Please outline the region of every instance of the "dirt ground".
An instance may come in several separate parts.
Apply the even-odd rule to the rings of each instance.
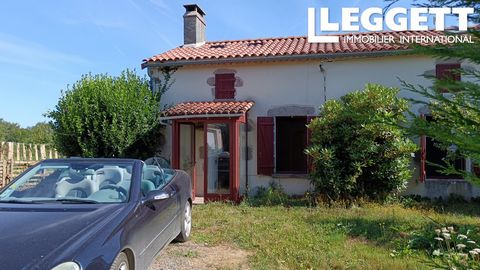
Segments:
[[[172,243],[164,250],[160,253],[150,267],[149,270],[177,270],[196,269],[200,270],[209,269],[220,269],[225,270],[229,269],[234,270],[239,269],[244,270],[248,270],[248,252],[240,249],[225,245],[215,246],[210,246],[197,244],[190,241],[186,243]]]

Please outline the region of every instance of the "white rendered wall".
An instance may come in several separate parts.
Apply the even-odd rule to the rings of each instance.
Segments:
[[[431,85],[431,81],[422,76],[428,74],[435,75],[435,64],[439,61],[431,58],[416,56],[392,56],[386,57],[334,60],[330,62],[314,61],[298,61],[232,64],[214,65],[197,65],[181,67],[175,74],[175,81],[171,88],[162,98],[162,107],[188,101],[214,101],[212,81],[215,72],[219,72],[223,70],[234,71],[240,84],[236,88],[236,100],[253,100],[255,105],[248,114],[251,130],[249,131],[248,144],[252,152],[251,158],[248,162],[248,178],[250,191],[259,186],[267,186],[272,181],[280,183],[288,194],[303,195],[310,187],[309,181],[304,178],[297,178],[273,177],[257,175],[256,152],[256,117],[261,116],[267,116],[269,109],[283,106],[294,105],[314,108],[314,114],[318,114],[318,109],[324,102],[324,79],[319,67],[320,63],[325,71],[326,81],[326,99],[337,99],[349,92],[363,89],[366,83],[378,83],[386,86],[401,87],[399,78],[407,82],[427,86]],[[418,178],[418,169],[416,169],[409,190],[426,197],[424,184],[415,183]],[[167,144],[164,148],[164,154],[167,158],[171,158],[171,130],[167,129]],[[419,98],[406,90],[402,90],[399,96]],[[245,193],[245,182],[242,178],[240,192]],[[154,76],[159,76],[159,71],[152,70]],[[418,111],[419,107],[412,110]]]

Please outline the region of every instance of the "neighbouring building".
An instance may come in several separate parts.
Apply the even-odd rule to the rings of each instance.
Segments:
[[[281,185],[287,193],[302,195],[309,189],[307,158],[303,151],[309,140],[306,124],[317,115],[320,106],[330,99],[336,99],[351,91],[363,89],[364,85],[371,82],[397,87],[401,86],[400,78],[410,83],[429,86],[433,83],[425,75],[441,77],[451,75],[450,69],[471,65],[455,60],[441,60],[407,53],[409,47],[399,44],[369,44],[341,42],[337,44],[309,44],[306,37],[262,38],[241,40],[207,41],[205,14],[198,5],[185,5],[184,24],[184,44],[178,47],[143,60],[142,68],[147,68],[154,89],[158,80],[163,80],[164,70],[175,69],[173,86],[162,96],[162,106],[167,106],[162,122],[166,125],[166,142],[161,153],[177,168],[187,171],[192,177],[194,195],[208,200],[225,199],[236,200],[247,192],[255,192],[256,188],[267,186],[273,181]],[[440,173],[426,161],[439,162],[445,154],[437,148],[430,138],[420,138],[421,150],[414,158],[415,173],[407,192],[429,197],[446,197],[453,192],[469,198],[480,196],[479,190],[463,179],[453,179]],[[394,35],[398,36],[427,35],[444,35],[440,32],[432,31],[413,32],[393,32],[360,33],[356,35]],[[413,110],[429,118],[428,107],[418,107]],[[472,167],[468,160],[459,160],[457,166],[468,169]],[[402,91],[401,96],[412,97],[412,92]]]

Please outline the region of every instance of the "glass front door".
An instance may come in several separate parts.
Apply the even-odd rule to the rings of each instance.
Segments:
[[[231,150],[232,146],[230,144],[230,123],[210,123],[206,125],[206,132],[207,162],[207,181],[206,186],[208,194],[229,195],[231,187]]]
[[[195,176],[196,178],[195,171],[195,127],[193,124],[185,123],[181,123],[179,126],[180,137],[179,144],[180,142],[179,155],[179,169],[180,169],[186,172],[190,175],[192,182],[193,195],[195,195],[195,183],[196,185]]]

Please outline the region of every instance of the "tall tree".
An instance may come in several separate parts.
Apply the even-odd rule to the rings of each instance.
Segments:
[[[48,144],[52,143],[53,135],[52,136],[53,131],[52,130],[50,124],[42,122],[38,123],[32,127],[22,128],[19,124],[10,122],[0,119],[0,141],[18,142],[27,143]]]
[[[48,123],[45,122],[41,122],[31,127],[27,128],[27,137],[25,141],[24,142],[28,143],[45,144],[49,144],[53,143],[53,133],[52,126]]]
[[[470,158],[474,164],[480,164],[480,73],[476,68],[480,63],[480,33],[478,27],[473,27],[466,33],[452,33],[456,34],[467,34],[472,36],[472,43],[438,44],[434,46],[413,46],[416,53],[444,59],[454,59],[463,60],[462,69],[451,70],[452,75],[461,75],[462,81],[453,80],[453,76],[447,76],[443,78],[431,78],[435,81],[432,87],[424,87],[403,81],[404,88],[421,95],[426,99],[412,101],[417,104],[424,104],[429,108],[433,121],[428,121],[423,118],[416,117],[409,128],[413,134],[425,135],[434,139],[448,153],[444,164],[436,164],[444,174],[459,175],[475,182],[480,183],[477,175],[455,168],[454,161],[460,158]],[[427,1],[417,2],[417,5],[429,7],[475,7],[475,13],[469,19],[473,22],[478,22],[480,18],[480,0],[431,0]]]

